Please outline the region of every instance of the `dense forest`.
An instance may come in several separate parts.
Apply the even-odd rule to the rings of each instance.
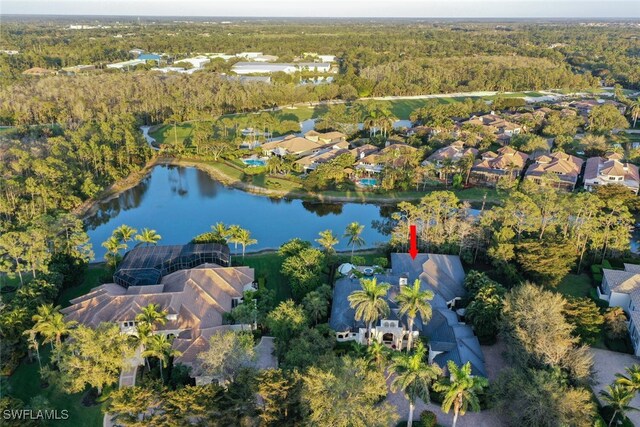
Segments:
[[[17,55],[0,55],[0,121],[4,124],[68,123],[103,117],[109,112],[131,113],[155,124],[174,114],[185,120],[241,111],[255,110],[293,103],[375,96],[404,95],[483,90],[510,91],[560,88],[576,90],[617,83],[627,87],[638,87],[640,81],[638,52],[640,48],[632,28],[623,25],[591,26],[467,24],[463,25],[404,22],[398,25],[349,23],[298,24],[244,23],[221,25],[195,22],[187,25],[169,23],[113,24],[105,28],[71,30],[60,23],[22,23],[8,21],[0,31],[4,48],[19,50]],[[274,84],[241,84],[220,76],[228,73],[235,58],[226,63],[219,59],[208,64],[206,71],[188,76],[158,76],[143,69],[133,73],[123,73],[118,70],[101,70],[88,76],[54,76],[40,79],[21,75],[22,71],[35,66],[53,69],[78,64],[92,64],[102,69],[107,63],[132,58],[128,52],[132,47],[164,53],[173,58],[199,53],[258,50],[279,56],[279,61],[290,61],[306,52],[331,53],[338,57],[339,72],[333,84],[316,86],[294,85],[287,76],[274,76]]]

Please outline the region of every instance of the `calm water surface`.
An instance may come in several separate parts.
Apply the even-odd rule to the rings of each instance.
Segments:
[[[210,226],[220,221],[226,224],[237,224],[249,230],[258,243],[249,247],[249,251],[278,247],[283,243],[295,237],[314,242],[320,231],[330,229],[340,237],[348,224],[356,220],[365,226],[363,237],[367,247],[373,247],[389,238],[372,226],[387,221],[394,207],[371,204],[345,203],[316,203],[297,200],[273,199],[226,187],[198,169],[167,166],[156,166],[141,183],[111,200],[99,204],[96,214],[87,219],[87,229],[97,261],[102,260],[106,251],[101,245],[111,234],[116,227],[126,224],[139,230],[146,227],[156,230],[162,237],[161,244],[187,244],[194,236],[210,230]],[[635,226],[630,249],[637,254],[640,250],[640,228]],[[348,249],[347,240],[341,237],[336,249],[343,250]],[[479,211],[471,210],[474,215]]]
[[[362,235],[368,248],[389,239],[372,227],[372,221],[383,220],[393,209],[372,204],[345,203],[341,204],[322,204],[292,200],[273,199],[226,187],[198,169],[167,166],[156,166],[140,184],[109,201],[101,203],[96,214],[87,219],[88,232],[97,261],[103,259],[106,250],[100,244],[111,235],[114,228],[126,224],[139,230],[146,227],[156,230],[162,237],[161,244],[183,244],[189,242],[196,235],[210,230],[210,226],[220,221],[226,224],[237,224],[251,231],[253,237],[258,240],[258,244],[248,247],[250,251],[268,248],[276,248],[293,237],[297,237],[314,242],[321,230],[332,229],[336,235],[342,235],[347,224],[357,221],[366,226]],[[348,249],[346,239],[341,238],[337,249]]]

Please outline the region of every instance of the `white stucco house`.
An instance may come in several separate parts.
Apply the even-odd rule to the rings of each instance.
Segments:
[[[597,289],[599,298],[608,301],[610,307],[616,306],[623,308],[629,317],[629,332],[634,349],[634,354],[640,357],[640,314],[640,265],[628,264],[624,263],[624,270],[619,270],[603,269],[603,280],[601,285]]]

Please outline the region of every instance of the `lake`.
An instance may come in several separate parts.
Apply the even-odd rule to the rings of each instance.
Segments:
[[[99,204],[97,212],[86,220],[87,229],[95,254],[96,261],[102,260],[106,251],[101,245],[111,234],[116,227],[126,224],[139,230],[145,227],[155,229],[162,237],[160,244],[186,244],[196,235],[209,231],[211,226],[217,222],[236,224],[249,230],[258,243],[249,247],[249,251],[278,247],[290,239],[296,237],[314,242],[321,230],[331,229],[337,235],[342,236],[348,223],[356,221],[366,226],[362,235],[368,248],[387,241],[388,237],[372,227],[372,222],[382,220],[389,216],[393,209],[387,206],[353,203],[317,203],[298,200],[274,199],[226,187],[198,169],[161,165],[153,168],[152,172],[135,187],[122,193],[117,197]],[[339,250],[348,250],[346,239],[340,237],[340,244],[335,247]]]
[[[326,203],[308,202],[296,199],[275,199],[226,187],[198,169],[161,165],[153,168],[152,172],[135,187],[122,193],[117,197],[99,204],[96,213],[86,220],[88,234],[94,250],[96,262],[102,260],[106,251],[101,245],[111,234],[116,227],[126,224],[139,230],[145,227],[155,229],[162,237],[160,244],[186,244],[195,236],[210,230],[210,226],[218,222],[237,224],[249,230],[258,243],[249,247],[249,251],[279,247],[283,243],[295,237],[314,242],[320,231],[331,229],[337,235],[341,237],[348,223],[355,221],[365,225],[363,236],[368,248],[387,241],[388,237],[373,227],[374,223],[385,222],[394,210],[392,206],[355,203]],[[639,253],[640,228],[635,226],[631,244],[632,252]],[[336,250],[349,250],[346,239],[341,238]]]

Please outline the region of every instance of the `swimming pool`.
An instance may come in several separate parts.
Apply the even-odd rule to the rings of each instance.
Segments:
[[[377,186],[377,184],[378,180],[374,178],[363,178],[358,181],[359,184],[366,187],[372,187]]]
[[[244,161],[242,162],[249,166],[265,166],[266,162],[264,159],[249,158],[241,160]]]

